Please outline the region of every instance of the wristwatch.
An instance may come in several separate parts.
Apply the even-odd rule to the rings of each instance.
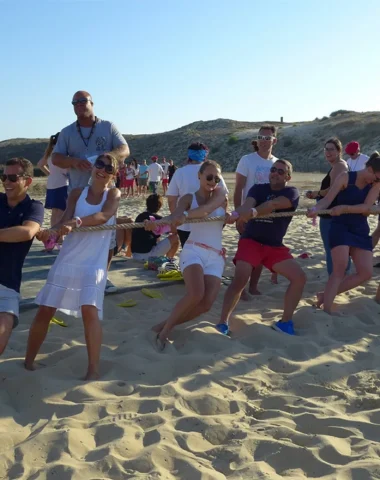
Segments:
[[[75,222],[76,224],[76,228],[78,228],[82,225],[82,221],[80,217],[76,216],[78,217],[74,217]]]

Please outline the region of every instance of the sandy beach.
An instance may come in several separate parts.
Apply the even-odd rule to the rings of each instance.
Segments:
[[[374,269],[374,277],[365,285],[338,297],[336,303],[341,317],[331,317],[313,307],[316,292],[324,287],[327,277],[319,231],[308,218],[295,217],[284,241],[295,257],[309,251],[311,258],[297,260],[307,273],[308,282],[294,318],[298,336],[290,337],[274,331],[269,326],[279,317],[287,281],[280,277],[278,285],[270,284],[270,273],[265,270],[260,282],[261,295],[239,303],[231,322],[232,337],[224,337],[216,331],[226,285],[222,285],[217,301],[209,313],[174,330],[169,344],[162,354],[154,349],[151,327],[165,318],[184,291],[183,283],[161,287],[162,299],[147,298],[138,290],[105,297],[104,330],[100,381],[86,383],[79,379],[85,373],[87,357],[81,320],[58,314],[67,324],[66,328],[53,324],[38,358],[41,367],[35,372],[26,372],[22,366],[29,327],[36,310],[23,311],[5,354],[0,358],[0,479],[50,480],[153,479],[167,480],[278,479],[370,480],[380,478],[380,307],[373,300],[380,278],[380,269]],[[136,262],[117,260],[109,277],[119,286],[128,286],[128,270],[138,277]],[[226,227],[223,241],[228,253],[225,276],[234,276],[232,260],[238,239],[235,227]],[[321,174],[300,174],[292,182],[302,191],[320,182]],[[141,198],[122,201],[120,213],[135,216],[144,210]],[[117,305],[129,299],[137,300],[133,308],[122,308]],[[375,227],[378,218],[370,217],[371,228]]]

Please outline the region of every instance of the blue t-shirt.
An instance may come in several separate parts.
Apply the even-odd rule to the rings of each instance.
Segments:
[[[140,165],[139,168],[140,178],[147,178],[148,176],[148,165]]]
[[[293,217],[288,217],[270,218],[258,218],[250,220],[247,224],[244,232],[241,238],[246,238],[254,240],[262,244],[275,247],[283,246],[283,238]],[[287,197],[290,201],[293,207],[283,210],[276,210],[276,212],[280,212],[295,211],[299,202],[299,193],[296,187],[287,186],[280,190],[272,190],[270,183],[264,184],[257,184],[250,188],[247,197],[255,198],[257,206],[262,204],[277,197]]]
[[[22,273],[22,269],[25,258],[29,251],[34,239],[26,241],[10,243],[0,242],[0,284],[19,293],[21,283]],[[0,229],[23,225],[24,221],[33,221],[42,224],[44,216],[44,208],[41,202],[33,200],[28,196],[14,208],[9,207],[5,193],[0,193]]]

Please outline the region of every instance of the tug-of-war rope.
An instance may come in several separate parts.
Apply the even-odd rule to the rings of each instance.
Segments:
[[[145,223],[131,223],[91,226],[75,228],[71,231],[76,232],[89,232],[105,230],[120,230],[141,228],[145,228]],[[298,216],[306,216],[309,210],[298,210],[293,212],[275,212],[270,214],[257,216],[256,219],[267,218],[289,217]],[[209,217],[202,219],[190,219],[186,220],[185,224],[219,221],[224,221],[226,216],[217,216],[215,217]],[[380,207],[371,207],[367,215],[380,215]],[[172,222],[165,220],[158,220],[153,223],[158,226],[163,225],[170,225]],[[322,210],[318,212],[318,216],[331,214],[332,210]]]

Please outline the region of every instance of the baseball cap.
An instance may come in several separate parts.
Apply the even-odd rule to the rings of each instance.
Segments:
[[[349,155],[353,155],[357,153],[358,152],[360,148],[360,144],[359,143],[355,141],[352,141],[348,143],[345,148],[345,153]]]

